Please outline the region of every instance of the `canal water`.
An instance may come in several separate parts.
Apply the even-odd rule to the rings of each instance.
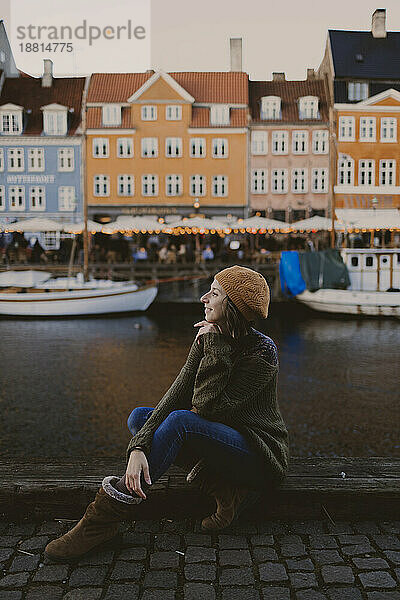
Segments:
[[[9,458],[99,456],[123,456],[130,437],[126,422],[131,410],[138,406],[155,406],[168,388],[181,368],[196,332],[193,324],[204,317],[200,303],[196,305],[153,305],[145,314],[104,318],[41,320],[1,319],[0,327],[0,456]],[[289,430],[292,456],[400,456],[398,429],[400,418],[399,355],[400,322],[388,319],[351,318],[320,315],[290,302],[272,305],[270,316],[259,329],[271,336],[278,346],[280,359],[279,398],[281,412]]]

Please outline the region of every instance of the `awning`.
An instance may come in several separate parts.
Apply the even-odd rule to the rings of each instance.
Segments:
[[[359,229],[372,230],[385,229],[400,230],[400,211],[397,209],[335,209],[337,220],[340,225],[345,226],[347,230]]]

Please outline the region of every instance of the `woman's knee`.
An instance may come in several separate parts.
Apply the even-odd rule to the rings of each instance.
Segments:
[[[193,417],[194,413],[189,410],[175,410],[171,411],[164,421],[166,423],[171,427],[176,427],[181,425],[189,419]]]
[[[143,425],[147,419],[149,415],[154,409],[147,407],[136,407],[130,414],[127,421],[128,428],[131,432],[135,432],[139,430]]]

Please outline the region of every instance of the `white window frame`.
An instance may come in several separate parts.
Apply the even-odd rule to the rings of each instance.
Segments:
[[[375,186],[375,159],[359,159],[358,180],[358,186]],[[363,173],[365,181],[362,183]],[[363,163],[367,163],[364,166]]]
[[[313,130],[312,135],[312,150],[313,154],[328,154],[329,150],[329,132],[326,130]]]
[[[288,193],[288,171],[287,167],[282,169],[271,169],[271,192],[274,194],[284,194]],[[275,186],[275,182],[280,184],[279,186]]]
[[[199,138],[195,137],[197,138],[190,138],[189,144],[190,146],[189,153],[191,158],[202,158],[206,157],[206,139],[204,138]]]
[[[146,158],[154,158],[158,157],[158,137],[146,137],[141,139],[141,157]]]
[[[122,113],[121,106],[117,104],[113,104],[109,103],[111,104],[106,104],[102,106],[102,126],[117,126],[121,125],[122,119]]]
[[[313,168],[312,170],[311,189],[312,193],[328,193],[328,183],[329,185],[328,176],[328,168],[324,167],[319,167],[317,168]]]
[[[0,148],[0,172],[4,171],[4,148]]]
[[[203,198],[206,194],[206,176],[197,174],[190,176],[190,185],[189,190],[190,196],[195,197],[199,196]]]
[[[214,175],[212,181],[212,197],[228,197],[228,176],[224,175]]]
[[[147,197],[154,197],[158,196],[158,174],[142,174],[142,196]],[[146,188],[146,186],[150,186],[150,189]]]
[[[93,158],[109,158],[109,138],[93,138],[92,143],[92,154]]]
[[[224,138],[213,138],[212,141],[212,157],[215,158],[228,158],[228,139]]]
[[[110,176],[103,174],[97,174],[93,176],[93,195],[96,197],[106,197],[110,196]],[[98,185],[98,191],[95,190]]]
[[[0,211],[4,211],[6,207],[5,187],[4,185],[0,185]]]
[[[355,141],[355,116],[339,116],[339,128],[338,135],[339,141]]]
[[[343,154],[339,156],[337,168],[337,185],[340,186],[354,186],[355,161],[351,156]],[[343,179],[343,181],[340,180]]]
[[[312,120],[320,118],[319,109],[319,98],[315,96],[305,96],[299,98],[299,119],[303,120]]]
[[[76,200],[76,193],[75,186],[58,186],[58,210],[65,212],[75,212],[77,203]]]
[[[183,180],[182,175],[176,174],[169,174],[165,176],[165,192],[166,196],[171,197],[181,196],[183,189]]]
[[[380,124],[380,141],[383,143],[390,143],[397,142],[397,118],[391,117],[382,117]],[[384,132],[392,134],[390,137],[390,135],[383,136]]]
[[[182,157],[182,138],[168,137],[165,140],[165,156],[168,158],[175,158]]]
[[[134,155],[134,146],[132,138],[122,137],[124,138],[117,138],[116,143],[116,153],[118,158],[132,158]]]
[[[288,154],[289,148],[289,135],[288,131],[279,130],[277,131],[273,131],[272,134],[271,153],[277,155],[284,155]]]
[[[28,172],[42,172],[45,170],[44,153],[44,148],[36,147],[28,148]]]
[[[359,142],[365,142],[370,143],[376,141],[376,117],[362,116],[364,117],[360,117],[359,130]]]
[[[25,211],[25,186],[9,186],[8,190],[9,206],[10,211]],[[13,207],[13,195],[17,196],[21,199],[21,204],[15,205]]]
[[[266,96],[261,98],[260,113],[260,118],[263,120],[276,120],[281,119],[281,98],[277,96]]]
[[[30,210],[37,212],[44,211],[46,208],[46,201],[45,186],[31,186],[29,189],[29,202]],[[37,206],[34,206],[33,203],[34,199],[38,200]]]
[[[367,99],[369,94],[368,87],[368,83],[364,82],[356,82],[348,82],[348,100],[353,101],[361,101]]]
[[[211,106],[210,111],[210,121],[211,125],[230,125],[230,106],[226,104],[216,104]]]
[[[45,135],[67,135],[67,109],[58,110],[43,110],[43,128]]]
[[[130,174],[121,174],[117,176],[117,195],[119,196],[130,197],[134,196],[134,176]]]
[[[3,110],[0,109],[0,132],[4,135],[14,135],[21,134],[23,126],[22,117],[22,110],[15,111]],[[8,125],[6,128],[6,121],[8,121]]]
[[[266,194],[268,191],[268,180],[267,176],[268,172],[267,169],[251,169],[251,194]]]
[[[141,108],[141,120],[144,121],[153,121],[157,120],[157,106],[155,105],[142,105]]]
[[[74,147],[64,147],[58,149],[58,172],[73,172],[75,168],[74,159],[75,158],[74,153]]]
[[[297,168],[292,168],[292,176],[291,180],[292,189],[292,193],[299,194],[304,194],[308,192],[308,169],[303,167],[299,168],[295,167]]]
[[[251,133],[251,155],[266,155],[268,152],[268,132],[264,130],[253,130]]]
[[[174,120],[172,121],[182,120],[182,105],[167,105],[165,111],[165,116],[166,120]]]
[[[379,162],[379,186],[396,186],[396,160],[392,159],[381,159]],[[388,163],[392,163],[391,167],[388,166]],[[388,182],[388,179],[392,180]]]
[[[8,148],[8,171],[13,172],[23,172],[25,169],[24,152],[24,148]],[[11,163],[17,161],[17,165]]]
[[[307,130],[292,130],[292,154],[308,154],[308,141],[309,135]]]

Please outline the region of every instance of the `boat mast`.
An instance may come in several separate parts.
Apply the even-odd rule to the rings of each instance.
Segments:
[[[86,115],[87,107],[86,109],[87,89],[89,79],[87,79],[85,83],[85,88],[82,95],[82,136],[83,134],[82,143],[82,173],[81,186],[83,201],[83,216],[84,220],[83,241],[83,275],[84,281],[88,281],[88,215],[87,191],[86,178],[86,148],[87,144],[86,121]]]

